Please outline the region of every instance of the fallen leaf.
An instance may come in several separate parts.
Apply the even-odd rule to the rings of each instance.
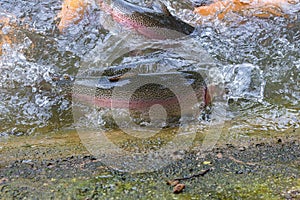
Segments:
[[[167,183],[167,185],[175,186],[180,183],[179,182],[178,180],[168,180]]]
[[[206,165],[211,165],[211,161],[204,161],[203,164]]]
[[[175,194],[177,194],[182,192],[185,187],[185,184],[178,184],[174,187],[173,192]]]

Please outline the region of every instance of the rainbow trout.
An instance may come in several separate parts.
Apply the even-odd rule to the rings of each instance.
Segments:
[[[211,103],[211,98],[208,89],[202,76],[196,72],[186,71],[142,74],[137,74],[123,73],[130,69],[113,67],[106,70],[100,78],[90,78],[77,79],[76,83],[72,92],[74,100],[90,105],[100,107],[98,108],[119,109],[129,109],[131,116],[142,119],[149,115],[149,112],[152,106],[157,105],[164,107],[167,117],[167,121],[171,121],[179,118],[183,115],[190,115],[195,106],[188,103],[196,104],[200,107],[199,111],[204,111],[205,107]],[[189,104],[185,106],[189,109],[183,109],[183,104]],[[186,80],[181,83],[180,79]]]
[[[123,0],[111,0],[107,1],[103,0],[99,0],[100,7],[106,12],[110,14],[114,20],[123,25],[134,29],[141,34],[149,38],[156,39],[173,39],[181,37],[190,34],[194,31],[194,27],[184,22],[170,13],[167,8],[164,4],[160,3],[160,11],[157,10],[139,6],[136,5]]]
[[[96,2],[104,12],[111,15],[115,21],[121,24],[130,28],[134,29],[141,34],[149,38],[156,39],[172,39],[180,37],[191,34],[194,30],[194,27],[182,21],[178,18],[170,14],[168,10],[165,5],[161,4],[160,9],[152,9],[145,7],[138,6],[123,0],[96,0]],[[64,0],[62,5],[62,9],[58,16],[61,19],[58,28],[62,33],[65,29],[73,24],[77,24],[87,15],[89,15],[90,6],[90,2],[85,0]]]

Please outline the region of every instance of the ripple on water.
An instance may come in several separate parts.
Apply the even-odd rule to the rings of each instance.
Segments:
[[[241,16],[237,17],[229,23],[225,23],[218,21],[209,21],[205,24],[199,25],[195,38],[199,41],[199,46],[204,49],[214,58],[220,69],[226,74],[229,102],[229,112],[233,124],[230,131],[241,131],[250,133],[260,130],[270,130],[281,131],[293,127],[298,128],[300,124],[299,116],[300,92],[300,40],[299,3],[290,10],[291,19],[276,17],[268,19],[248,18]],[[0,121],[2,125],[0,129],[0,135],[11,134],[29,134],[41,129],[47,131],[65,126],[69,126],[72,122],[70,107],[70,101],[62,90],[53,79],[53,74],[61,75],[65,73],[75,75],[79,67],[78,62],[86,57],[86,53],[93,49],[96,44],[110,41],[111,34],[97,23],[97,16],[91,16],[92,23],[85,21],[77,26],[72,27],[69,33],[65,35],[59,35],[55,29],[55,16],[60,8],[60,1],[55,0],[37,1],[4,1],[0,2],[1,10],[10,13],[10,18],[15,18],[18,26],[25,26],[29,29],[18,30],[16,44],[4,43],[3,48],[4,53],[0,60],[0,92]],[[167,6],[176,8],[171,11],[187,21],[196,21],[191,19],[190,6],[180,1],[173,1]],[[135,62],[137,58],[128,55],[122,58],[126,65]],[[17,28],[13,26],[0,26],[4,35]],[[187,56],[194,47],[186,48]],[[97,117],[98,124],[102,123],[101,119]],[[142,57],[145,62],[150,58]],[[177,61],[174,59],[169,62]]]

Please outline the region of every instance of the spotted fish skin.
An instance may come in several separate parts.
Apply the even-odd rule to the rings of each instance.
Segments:
[[[161,12],[145,7],[138,6],[123,0],[113,0],[109,1],[99,0],[99,4],[102,9],[108,13],[110,13],[114,19],[116,21],[124,25],[134,29],[138,32],[145,36],[149,38],[156,39],[173,39],[181,37],[190,34],[194,31],[194,27],[184,22],[178,18],[170,14],[165,5],[161,4],[162,10]]]
[[[111,15],[115,21],[123,25],[131,28],[135,30],[139,33],[149,38],[154,39],[173,39],[185,36],[190,34],[194,31],[194,27],[184,22],[178,18],[170,14],[168,10],[165,5],[161,4],[161,11],[157,11],[157,10],[139,6],[128,2],[124,0],[96,0],[96,2],[102,10],[106,13]],[[73,24],[79,23],[85,16],[89,14],[89,8],[91,4],[88,0],[64,0],[62,5],[62,9],[58,16],[61,19],[58,25],[58,29],[63,32],[69,27]]]
[[[142,74],[135,74],[124,77],[121,76],[117,78],[109,72],[109,76],[104,75],[99,79],[93,79],[81,81],[78,80],[72,97],[85,104],[95,106],[99,108],[118,109],[129,109],[131,116],[146,119],[149,114],[151,107],[155,105],[159,105],[163,106],[166,112],[168,121],[178,120],[183,115],[189,115],[194,112],[193,110],[195,105],[191,105],[186,109],[182,109],[181,102],[192,102],[199,105],[200,112],[204,111],[211,102],[209,91],[205,82],[201,75],[195,72],[189,71],[177,71],[179,72],[174,72]],[[143,84],[134,91],[127,90],[137,83],[137,81],[142,80],[144,81],[149,79],[148,84]],[[178,84],[178,77],[181,77],[187,80],[186,85],[175,86]],[[166,85],[173,85],[176,90],[175,92]],[[158,84],[168,82],[168,84]],[[118,71],[116,68],[112,70]]]

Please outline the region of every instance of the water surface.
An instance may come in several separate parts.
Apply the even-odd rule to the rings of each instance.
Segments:
[[[233,135],[240,134],[244,135],[282,131],[292,128],[298,128],[300,124],[299,116],[300,82],[300,39],[299,2],[289,10],[290,18],[274,17],[267,19],[238,16],[227,21],[207,21],[197,26],[197,31],[190,37],[180,39],[176,44],[181,45],[180,53],[172,52],[179,48],[171,47],[171,53],[167,54],[160,49],[149,54],[153,56],[145,56],[148,52],[144,52],[140,55],[135,53],[125,53],[140,49],[154,48],[152,42],[141,40],[145,43],[140,43],[128,36],[125,43],[115,41],[123,41],[118,33],[122,33],[118,26],[108,30],[101,25],[103,14],[96,7],[94,13],[79,24],[70,28],[65,34],[60,34],[56,27],[58,20],[54,18],[61,8],[60,1],[53,0],[40,2],[32,1],[2,1],[0,13],[1,18],[8,18],[12,22],[8,24],[1,24],[2,52],[0,63],[1,69],[0,121],[2,125],[0,129],[0,135],[27,135],[38,132],[47,132],[64,128],[73,127],[73,120],[70,94],[61,86],[57,80],[63,77],[76,77],[77,72],[88,62],[90,67],[108,64],[102,60],[114,58],[109,62],[114,66],[139,62],[143,73],[154,72],[165,72],[176,69],[203,70],[209,70],[209,65],[193,65],[199,61],[199,57],[207,56],[213,60],[214,66],[222,73],[225,83],[228,105],[226,118],[230,123],[229,132]],[[191,7],[188,3],[172,2],[169,5],[171,11],[187,22],[195,22],[194,18],[200,19],[191,15]],[[96,118],[93,123],[102,123],[101,114],[88,119]],[[199,118],[199,126],[204,124]],[[159,59],[155,65],[153,59]],[[93,62],[88,58],[96,58]],[[6,38],[10,39],[11,43]]]

